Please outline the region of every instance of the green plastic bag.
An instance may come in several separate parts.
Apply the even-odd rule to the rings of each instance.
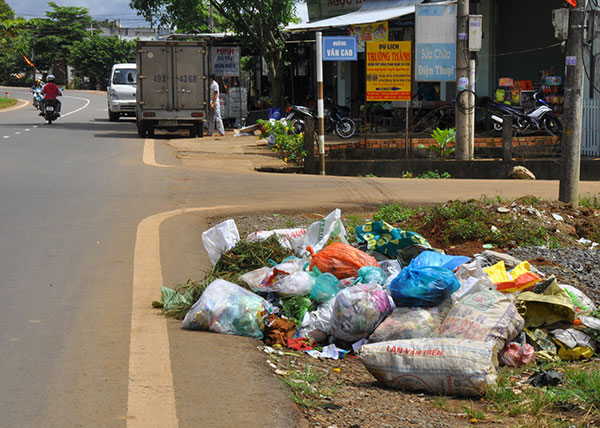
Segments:
[[[398,251],[417,244],[431,248],[431,246],[425,238],[416,232],[406,231],[399,228],[395,228],[387,223],[382,221],[371,221],[354,229],[358,242],[367,242],[367,248],[370,250],[375,250],[392,258],[396,258]]]

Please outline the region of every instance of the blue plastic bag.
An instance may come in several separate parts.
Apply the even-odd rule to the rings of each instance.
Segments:
[[[459,266],[470,261],[471,258],[464,256],[457,256],[447,255],[434,251],[424,251],[411,261],[410,266],[414,268],[419,268],[429,266],[438,266],[453,271]]]
[[[397,307],[429,307],[436,306],[461,287],[459,282],[452,271],[438,266],[426,266],[418,268],[414,268],[412,264],[405,268],[392,281],[389,286],[389,291]]]

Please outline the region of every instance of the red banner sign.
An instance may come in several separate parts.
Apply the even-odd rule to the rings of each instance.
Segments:
[[[574,7],[577,7],[577,0],[564,0],[568,3]]]

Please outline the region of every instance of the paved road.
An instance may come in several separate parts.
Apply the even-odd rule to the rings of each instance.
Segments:
[[[412,180],[263,174],[252,170],[257,163],[276,162],[257,152],[254,138],[191,139],[157,133],[156,140],[139,140],[132,121],[108,122],[104,93],[65,91],[62,118],[48,126],[30,105],[0,113],[0,290],[3,304],[0,313],[0,425],[10,427],[227,426],[291,426],[295,410],[267,369],[253,339],[181,331],[178,322],[164,319],[149,307],[150,301],[159,298],[161,284],[171,285],[201,276],[209,263],[200,241],[209,216],[256,211],[324,210],[339,206],[344,211],[396,201],[427,202],[500,194],[506,197],[531,194],[554,199],[558,193],[557,182],[446,180]],[[582,183],[581,192],[600,193],[599,183]],[[12,95],[29,101],[29,92],[10,88]]]

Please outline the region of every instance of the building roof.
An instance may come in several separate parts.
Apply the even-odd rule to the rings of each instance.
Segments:
[[[415,5],[423,2],[423,0],[373,0],[365,2],[361,8],[357,11],[317,21],[298,24],[291,24],[285,29],[292,32],[296,31],[315,30],[338,27],[344,27],[352,25],[373,23],[401,17],[415,12]]]

